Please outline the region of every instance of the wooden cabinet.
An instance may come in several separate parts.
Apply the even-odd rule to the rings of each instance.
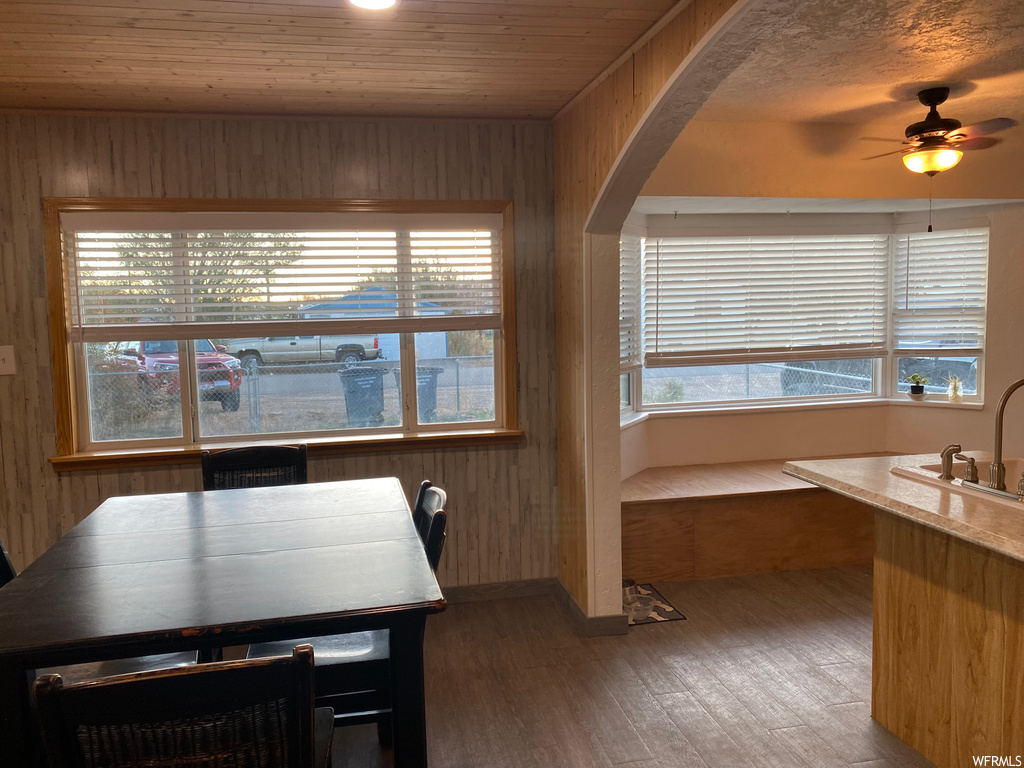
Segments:
[[[1010,761],[1024,755],[1024,563],[937,530],[881,511],[876,513],[876,554],[874,571],[873,718],[941,768],[958,768],[975,764],[972,758],[986,755],[1009,756]]]

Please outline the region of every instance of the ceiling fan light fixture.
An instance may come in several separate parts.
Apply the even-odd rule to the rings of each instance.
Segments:
[[[348,0],[352,5],[367,10],[385,10],[394,7],[396,4],[396,0]]]
[[[954,167],[960,162],[964,152],[951,147],[945,146],[943,147],[922,147],[906,153],[902,156],[903,163],[908,170],[917,173],[923,173],[931,176]]]

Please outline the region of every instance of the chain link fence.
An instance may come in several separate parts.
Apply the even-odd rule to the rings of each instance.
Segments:
[[[732,365],[698,366],[683,368],[644,368],[642,378],[642,395],[644,404],[729,401],[840,394],[863,394],[872,392],[872,360],[839,360],[825,362],[826,371],[819,368],[820,363],[764,363]]]
[[[335,362],[286,365],[255,365],[243,371],[241,389],[217,394],[201,390],[198,414],[200,438],[254,434],[329,431],[371,427],[398,427],[402,425],[401,368],[397,361],[370,361],[353,366]],[[89,405],[92,437],[97,441],[182,437],[181,399],[177,368],[154,375],[131,371],[94,371],[89,374]],[[417,377],[418,423],[460,423],[495,419],[494,359],[490,356],[466,357],[418,360]]]
[[[201,435],[208,436],[322,431],[372,427],[399,427],[402,423],[401,366],[397,361],[369,361],[352,366],[340,363],[312,363],[285,365],[251,365],[244,373],[242,391],[243,406],[237,420],[216,414],[201,415]],[[495,389],[493,356],[419,360],[417,367],[417,398],[420,423],[456,423],[493,420],[495,416]]]
[[[177,394],[172,397],[162,390],[151,387],[144,374],[134,371],[90,371],[88,378],[88,393],[91,436],[95,441],[110,441],[181,437],[182,425],[180,409],[172,407],[181,401]]]
[[[874,361],[870,359],[833,360],[684,367],[680,368],[644,368],[642,376],[642,397],[645,404],[687,403],[837,395],[870,394],[873,390]],[[929,380],[924,389],[929,393],[945,393],[952,377],[960,379],[963,395],[977,394],[977,377],[978,359],[953,357],[929,358],[908,357],[896,359],[898,392],[906,392],[910,389],[906,378],[914,372]]]
[[[432,374],[436,379],[435,407],[431,409],[420,405],[420,420],[425,423],[438,422],[490,421],[495,418],[495,400],[494,357],[483,356],[444,358],[419,360],[417,366],[418,400],[431,399],[429,378]],[[421,371],[432,373],[421,374]]]

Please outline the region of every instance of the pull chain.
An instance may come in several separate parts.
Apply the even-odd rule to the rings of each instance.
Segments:
[[[928,226],[927,230],[930,234],[933,230],[932,223],[932,205],[933,181],[934,177],[930,177],[928,182],[929,186],[929,213]]]

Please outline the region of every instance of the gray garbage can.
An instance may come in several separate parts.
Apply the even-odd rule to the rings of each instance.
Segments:
[[[386,373],[386,369],[370,366],[357,366],[338,370],[346,402],[346,409],[349,427],[369,427],[382,425],[384,421],[383,379]]]
[[[419,423],[432,423],[436,421],[437,415],[437,384],[438,376],[444,372],[444,368],[436,367],[417,367],[416,371],[417,383],[417,402],[419,419]]]
[[[416,367],[417,389],[417,406],[419,423],[432,423],[436,421],[437,415],[437,379],[446,369],[440,367]],[[396,384],[401,395],[402,386],[400,369],[395,368],[394,373]]]

